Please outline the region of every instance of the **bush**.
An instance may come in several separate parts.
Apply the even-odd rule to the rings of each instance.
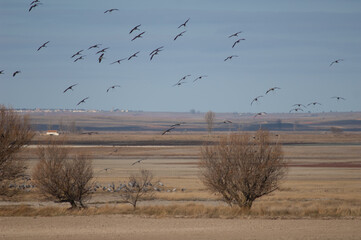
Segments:
[[[150,197],[152,196],[154,192],[153,185],[151,182],[153,178],[153,177],[152,173],[148,170],[141,170],[138,174],[130,176],[128,184],[126,184],[122,190],[121,194],[121,198],[125,201],[133,206],[134,210],[136,209],[137,202],[144,199],[146,197]]]
[[[214,146],[206,146],[202,147],[200,164],[201,172],[201,179],[207,188],[213,192],[222,194],[224,201],[231,206],[235,204],[244,209],[250,209],[254,200],[278,189],[280,180],[284,177],[286,166],[281,148],[279,144],[272,145],[269,140],[269,132],[258,130],[255,137],[251,137],[247,135],[235,134],[221,138],[220,142]]]
[[[0,195],[6,196],[10,196],[17,191],[10,191],[9,184],[11,183],[15,183],[20,177],[24,176],[26,168],[27,168],[25,162],[18,157],[17,155],[24,145],[28,144],[34,135],[30,128],[30,125],[27,117],[22,117],[15,113],[12,109],[8,109],[0,105]]]
[[[69,156],[69,149],[59,145],[54,142],[44,147],[39,147],[38,152],[38,156],[40,160],[33,171],[33,178],[41,193],[45,195],[48,198],[57,202],[68,202],[71,204],[71,208],[85,208],[84,202],[90,198],[92,193],[93,185],[91,181],[93,177],[93,171],[91,162],[86,155],[76,155],[72,157]]]

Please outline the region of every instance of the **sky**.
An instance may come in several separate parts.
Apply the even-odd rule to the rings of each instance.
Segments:
[[[226,0],[222,1],[216,0],[106,0],[102,1],[88,0],[64,0],[60,1],[40,0],[42,4],[29,11],[31,0],[0,0],[0,72],[0,104],[16,108],[95,109],[101,110],[124,109],[146,111],[178,112],[201,111],[252,113],[263,112],[272,113],[289,112],[294,104],[321,103],[302,108],[304,112],[361,111],[361,0]],[[76,62],[70,56],[83,49],[84,59]],[[129,57],[139,51],[138,57],[112,64],[116,60]],[[150,51],[162,46],[162,50],[150,60]],[[105,51],[101,64],[98,59],[100,55],[95,53],[103,48],[110,48]],[[181,86],[173,86],[185,75],[190,75]],[[129,35],[130,29],[140,24],[140,29]],[[87,49],[94,44],[102,44],[99,49]],[[66,87],[77,84],[73,89],[63,93]],[[242,31],[238,36],[229,38],[230,34]],[[189,18],[186,27],[177,28]],[[267,90],[274,87],[280,88],[266,94]],[[40,46],[48,41],[47,46],[37,51]],[[251,105],[252,100],[258,96],[262,97]],[[119,9],[108,13],[103,12],[112,8]],[[144,31],[142,38],[132,39]],[[88,96],[86,103],[76,104]],[[227,56],[238,55],[225,62]],[[184,31],[183,35],[174,40],[175,36]],[[243,39],[232,48],[234,41]],[[329,65],[337,59],[343,59],[337,63]],[[13,78],[13,72],[22,71]],[[194,81],[198,76],[207,76]],[[120,85],[115,88],[107,89],[114,85]],[[345,98],[337,101],[336,96]]]

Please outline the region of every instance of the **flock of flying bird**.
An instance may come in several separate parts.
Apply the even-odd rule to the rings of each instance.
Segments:
[[[106,51],[110,48],[107,47],[100,49],[101,44],[95,44],[88,47],[87,50],[97,49],[95,55],[99,55],[98,60],[99,63],[102,63],[105,58]],[[141,30],[141,24],[139,24],[130,29],[129,35],[135,34],[131,38],[131,42],[144,37],[142,36],[147,33]],[[323,105],[318,102],[312,102],[306,105],[298,103],[291,106],[293,108],[288,112],[300,112],[309,106]],[[269,93],[277,91],[281,89],[280,87],[272,87],[267,90],[264,95],[260,95],[252,99],[251,106],[256,103],[260,102],[260,99],[270,94]],[[172,39],[175,41],[179,38],[183,36],[186,32],[187,25],[191,18],[188,18],[187,20],[178,26],[178,29],[184,29],[180,32]],[[84,49],[82,49],[73,54],[70,58],[75,60],[72,62],[77,62],[85,59],[86,55],[83,55]],[[247,40],[244,38],[240,38],[237,36],[243,32],[239,31],[228,36],[229,39],[238,38],[233,43],[231,47],[233,48],[242,41]],[[119,64],[123,61],[128,61],[139,56],[140,51],[138,51],[128,57],[121,58],[114,61],[110,63],[111,65],[117,63]],[[157,55],[164,50],[164,46],[160,46],[149,53],[150,62]],[[174,84],[171,86],[180,86],[186,83],[186,79],[192,75],[188,74],[184,76]],[[43,4],[38,0],[33,0],[30,4],[29,12]],[[162,133],[162,135],[168,133],[177,127],[185,123],[178,123],[171,126]],[[37,48],[37,52],[47,47],[50,42],[51,41],[47,41]],[[77,83],[69,86],[62,92],[65,93],[71,90],[79,84]],[[228,62],[239,55],[230,55],[223,60]],[[344,59],[338,59],[331,62],[329,66],[331,67],[335,64],[340,63]],[[193,81],[193,83],[206,77],[209,77],[206,75],[201,75],[196,77]],[[111,12],[120,10],[116,8],[105,10],[103,14],[113,13]],[[122,87],[119,85],[114,85],[107,88],[106,93],[113,89]],[[85,97],[76,104],[77,106],[86,102],[90,97]],[[340,100],[345,100],[345,98],[338,96],[334,96],[333,99]],[[254,117],[266,115],[266,112],[259,112]],[[13,78],[22,71],[18,70],[14,72],[12,74]],[[4,74],[4,70],[0,70],[0,75]],[[230,121],[226,122],[224,123],[231,123]]]

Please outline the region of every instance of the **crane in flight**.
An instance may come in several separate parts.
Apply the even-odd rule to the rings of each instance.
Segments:
[[[51,41],[48,41],[44,43],[36,50],[38,51],[43,48],[47,46],[46,45]]]
[[[81,104],[81,103],[85,103],[85,100],[89,99],[89,97],[87,97],[78,102],[77,106]]]
[[[68,91],[69,90],[73,90],[73,87],[77,86],[79,84],[74,84],[66,88],[63,92],[64,93]]]
[[[178,28],[179,28],[183,27],[181,26],[186,27],[186,25],[190,19],[189,17],[185,22],[181,24]]]

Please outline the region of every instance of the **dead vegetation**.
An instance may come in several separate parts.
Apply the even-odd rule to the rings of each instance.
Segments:
[[[59,145],[59,142],[52,141],[49,145],[38,147],[38,156],[40,160],[35,167],[32,174],[35,183],[40,192],[49,199],[58,202],[67,202],[71,204],[71,208],[85,208],[84,202],[89,199],[92,193],[92,188],[93,170],[91,162],[87,155],[81,155],[69,156],[69,151],[66,147]]]

